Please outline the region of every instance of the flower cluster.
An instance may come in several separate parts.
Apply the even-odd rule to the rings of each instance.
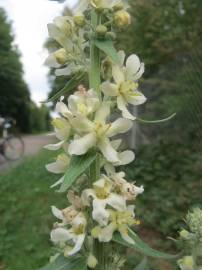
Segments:
[[[66,256],[72,256],[81,250],[85,241],[96,239],[100,242],[110,242],[115,232],[119,233],[126,242],[134,245],[134,241],[130,235],[128,228],[140,223],[135,217],[135,208],[134,204],[136,197],[144,191],[143,186],[139,187],[125,179],[125,173],[116,170],[118,166],[128,164],[135,159],[135,154],[129,150],[121,150],[122,139],[116,137],[129,131],[132,127],[135,116],[130,113],[128,106],[143,104],[146,100],[145,96],[138,90],[138,82],[144,71],[144,64],[140,62],[137,55],[133,54],[126,59],[125,53],[121,51],[116,54],[119,61],[115,63],[110,58],[111,72],[106,81],[101,82],[100,89],[87,89],[81,86],[65,100],[63,96],[56,104],[57,117],[52,121],[56,138],[60,141],[55,144],[49,144],[45,148],[54,151],[61,151],[55,162],[46,165],[47,170],[53,173],[61,174],[60,178],[52,187],[60,185],[65,181],[65,173],[71,165],[72,158],[86,155],[91,152],[95,152],[99,162],[98,177],[92,180],[92,174],[85,170],[85,184],[79,187],[76,194],[73,190],[68,192],[68,201],[70,205],[61,211],[53,205],[52,210],[54,215],[60,222],[55,223],[51,235],[51,240],[58,246],[58,251]],[[73,70],[84,69],[89,72],[85,56],[81,53],[86,45],[83,37],[86,20],[85,16],[77,11],[75,17],[58,17],[48,27],[50,35],[60,44],[61,48],[49,56],[46,62],[57,69],[56,75],[69,75]],[[120,1],[92,0],[82,2],[82,9],[90,6],[99,13],[106,9],[113,17],[115,22],[120,25],[129,20],[129,15]],[[89,265],[93,268],[96,264],[96,259],[89,247]],[[112,114],[115,109],[121,112],[121,116],[112,121]]]

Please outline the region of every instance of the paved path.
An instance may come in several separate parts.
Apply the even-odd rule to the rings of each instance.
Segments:
[[[25,152],[24,157],[37,154],[43,147],[46,144],[54,142],[54,136],[50,135],[43,134],[41,135],[32,135],[23,137],[23,138],[25,145]],[[6,169],[15,165],[21,161],[18,161],[12,162],[5,160],[0,154],[0,173],[4,171]]]

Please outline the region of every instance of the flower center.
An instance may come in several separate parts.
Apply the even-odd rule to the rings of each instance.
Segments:
[[[88,110],[87,106],[83,103],[79,103],[78,105],[77,103],[77,108],[80,113],[84,115],[87,115],[88,114]]]
[[[132,81],[128,80],[130,81],[125,81],[121,83],[119,90],[120,95],[126,96],[129,95],[133,95],[134,93],[134,89],[135,91],[138,87],[138,83],[136,83]]]
[[[106,135],[106,133],[109,129],[111,127],[111,123],[107,124],[106,124],[99,122],[95,122],[95,125],[94,130],[97,136],[98,137],[102,137],[105,133]]]
[[[85,228],[84,224],[79,224],[79,225],[73,228],[73,232],[77,235],[83,234],[85,230]]]

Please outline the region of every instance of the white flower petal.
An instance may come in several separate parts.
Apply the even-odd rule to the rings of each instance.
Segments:
[[[125,58],[126,56],[124,51],[122,50],[118,52],[119,62],[120,60],[120,65],[123,66],[124,64]]]
[[[115,135],[124,133],[131,129],[133,124],[133,122],[127,119],[121,118],[118,119],[114,122],[112,123],[110,128],[107,133],[107,136],[111,137]]]
[[[61,242],[65,242],[72,239],[73,238],[73,234],[67,230],[62,228],[57,228],[51,231],[51,240],[55,243]]]
[[[127,80],[131,80],[135,74],[139,71],[141,64],[138,56],[134,54],[133,54],[129,56],[126,62],[126,68]]]
[[[65,103],[61,101],[60,101],[56,103],[56,112],[60,113],[62,115],[67,118],[71,118],[72,116],[72,115],[71,111],[70,111]]]
[[[56,151],[60,149],[64,143],[64,141],[62,141],[56,144],[50,144],[43,147],[46,149],[52,151]]]
[[[75,245],[72,250],[71,250],[66,254],[70,256],[71,256],[75,254],[79,251],[80,251],[81,248],[85,239],[85,234],[79,234],[81,235],[77,235],[74,240]]]
[[[121,67],[117,65],[113,65],[112,69],[112,73],[115,83],[119,85],[123,82],[125,81],[125,76],[123,71]]]
[[[56,174],[64,173],[66,171],[68,164],[65,163],[65,162],[57,160],[58,161],[48,164],[45,166],[48,171]]]
[[[72,73],[71,66],[67,66],[67,67],[55,70],[55,75],[58,76],[68,76]]]
[[[53,215],[57,218],[61,220],[63,220],[63,216],[62,211],[57,208],[54,206],[51,207]]]
[[[92,131],[94,126],[93,125],[93,124],[89,119],[85,117],[80,116],[75,118],[74,117],[71,122],[74,128],[80,133],[87,133]]]
[[[126,150],[126,151],[119,153],[119,155],[120,163],[117,165],[125,165],[130,163],[135,159],[135,155],[132,151]]]
[[[129,94],[126,98],[127,102],[134,105],[140,105],[146,102],[146,98],[142,93],[138,91],[134,91],[134,93],[133,94],[129,96]]]
[[[95,121],[103,123],[105,123],[107,118],[110,114],[110,104],[107,102],[103,102],[98,110],[95,115]]]
[[[95,191],[92,189],[86,189],[82,192],[81,197],[82,203],[86,206],[90,206],[90,198],[88,197],[96,198]]]
[[[141,63],[141,65],[139,71],[133,76],[133,80],[135,81],[139,80],[142,76],[145,70],[145,66],[144,63]]]
[[[94,220],[98,222],[100,226],[106,226],[108,222],[110,214],[105,208],[106,206],[106,200],[104,200],[94,199],[93,202],[93,209],[92,216]]]
[[[104,168],[108,176],[113,175],[115,173],[115,169],[113,165],[112,164],[107,162],[104,166]]]
[[[135,117],[129,112],[127,108],[127,104],[123,98],[119,96],[117,99],[117,105],[120,111],[121,110],[122,112],[122,116],[127,119],[134,120],[137,118]]]
[[[107,197],[107,204],[114,208],[115,209],[119,211],[123,211],[126,210],[126,202],[125,198],[120,195],[113,193],[111,193],[109,197],[108,199]]]
[[[127,242],[131,244],[134,244],[136,242],[128,235],[129,234],[124,231],[126,230],[119,230],[120,233],[123,239]]]
[[[70,155],[81,155],[85,154],[88,150],[96,144],[96,138],[94,134],[92,133],[90,133],[78,139],[73,140],[70,144],[68,150]]]
[[[48,66],[53,68],[57,68],[61,66],[57,61],[55,57],[54,58],[54,54],[50,54],[45,61],[45,63],[44,64]]]
[[[118,94],[118,86],[115,84],[111,83],[108,81],[107,81],[101,84],[101,91],[105,94],[103,95],[110,96],[117,96]]]
[[[111,144],[116,151],[121,145],[122,141],[121,139],[120,139],[115,140],[111,141]]]
[[[103,229],[102,228],[98,237],[100,242],[110,242],[112,239],[113,234],[116,229],[116,226],[112,223],[111,223],[105,227]]]
[[[110,139],[104,138],[103,138],[99,141],[98,146],[99,148],[102,153],[106,159],[110,162],[119,162],[118,155],[117,151],[113,148],[109,140]]]

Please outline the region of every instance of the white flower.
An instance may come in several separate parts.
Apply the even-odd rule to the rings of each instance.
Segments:
[[[182,258],[183,259],[178,260],[178,264],[181,270],[194,270],[194,264],[195,266],[194,260],[192,256],[186,256]]]
[[[67,169],[70,161],[69,155],[68,157],[66,154],[61,154],[56,158],[58,159],[54,162],[46,165],[46,169],[50,172],[57,174],[63,173],[66,172]]]
[[[89,254],[87,261],[87,263],[88,267],[94,269],[98,263],[97,259],[96,258],[93,254]]]
[[[55,135],[58,139],[62,141],[66,141],[69,137],[70,136],[71,128],[69,121],[68,121],[64,118],[60,117],[62,118],[56,118],[52,121],[52,125],[54,126],[55,131]]]
[[[80,87],[80,91],[75,92],[72,96],[71,94],[68,100],[69,110],[71,111],[74,116],[81,115],[87,116],[90,114],[91,114],[97,110],[100,104],[99,99],[95,91],[91,89],[91,90],[86,91],[83,87]]]
[[[96,8],[102,8],[107,9],[111,8],[118,3],[120,3],[120,0],[92,0],[90,1],[92,6]]]
[[[72,223],[74,219],[79,213],[75,208],[75,207],[71,205],[71,206],[68,207],[62,210],[60,210],[54,206],[50,207],[52,208],[52,212],[54,216],[62,221],[63,222],[58,225],[63,226],[67,224],[72,224]]]
[[[133,244],[134,240],[128,235],[128,226],[135,225],[133,224],[138,224],[138,221],[135,220],[134,210],[134,206],[128,206],[126,210],[124,211],[119,211],[109,210],[110,216],[109,221],[110,219],[110,223],[106,226],[105,227],[97,226],[92,230],[92,235],[94,238],[98,238],[100,242],[108,242],[112,240],[113,234],[115,231],[119,231],[123,239],[129,243]]]
[[[113,148],[110,142],[109,138],[115,135],[127,132],[132,126],[132,122],[129,120],[121,118],[117,119],[114,123],[106,123],[106,120],[110,113],[110,105],[107,103],[103,103],[99,109],[95,114],[94,122],[84,117],[79,116],[72,120],[72,123],[76,131],[80,134],[79,138],[75,138],[69,145],[69,153],[72,155],[81,155],[85,154],[88,150],[94,146],[97,146],[108,161],[113,162],[119,162],[118,152]]]
[[[143,193],[144,191],[144,190],[143,186],[139,187],[138,187],[133,184],[128,182],[124,179],[125,175],[125,173],[123,172],[118,172],[120,173],[115,173],[115,174],[110,176],[110,179],[114,182],[115,186],[115,189],[123,195],[126,200],[134,200],[137,196],[138,195]]]
[[[106,206],[108,205],[117,210],[122,211],[126,210],[126,203],[125,199],[121,196],[117,194],[111,192],[112,186],[113,183],[106,177],[104,175],[101,179],[94,183],[93,184],[93,189],[87,189],[82,192],[82,196],[81,197],[84,205],[89,206],[90,204],[90,198],[94,199],[93,200],[92,205],[93,203],[93,210],[92,215],[93,219],[97,221],[101,226],[103,226],[107,225],[110,214],[108,210],[106,210]]]
[[[122,112],[123,117],[133,120],[136,118],[129,112],[127,108],[128,104],[138,105],[143,104],[146,100],[145,96],[141,92],[137,91],[138,86],[137,81],[142,75],[144,71],[144,64],[140,62],[139,58],[134,54],[128,57],[126,62],[126,66],[124,66],[125,54],[123,51],[119,51],[119,56],[121,65],[113,64],[112,69],[112,73],[115,84],[108,81],[104,82],[101,86],[101,89],[106,96],[111,96],[117,98],[117,106]]]
[[[59,227],[51,231],[51,240],[56,244],[73,242],[74,246],[70,249],[69,248],[64,250],[64,255],[67,256],[71,256],[77,253],[82,247],[83,243],[85,239],[85,231],[87,223],[86,219],[83,213],[81,211],[73,220],[71,223],[72,227],[69,229]]]
[[[115,167],[118,166],[125,165],[130,163],[135,159],[135,155],[133,151],[127,150],[126,151],[120,152],[118,152],[118,156],[119,160],[118,162],[111,163],[106,160],[104,162],[104,166],[105,170],[107,173],[107,175],[110,175],[115,173]],[[116,150],[120,147],[122,139],[117,139],[117,140],[111,141],[111,143],[112,147]]]

